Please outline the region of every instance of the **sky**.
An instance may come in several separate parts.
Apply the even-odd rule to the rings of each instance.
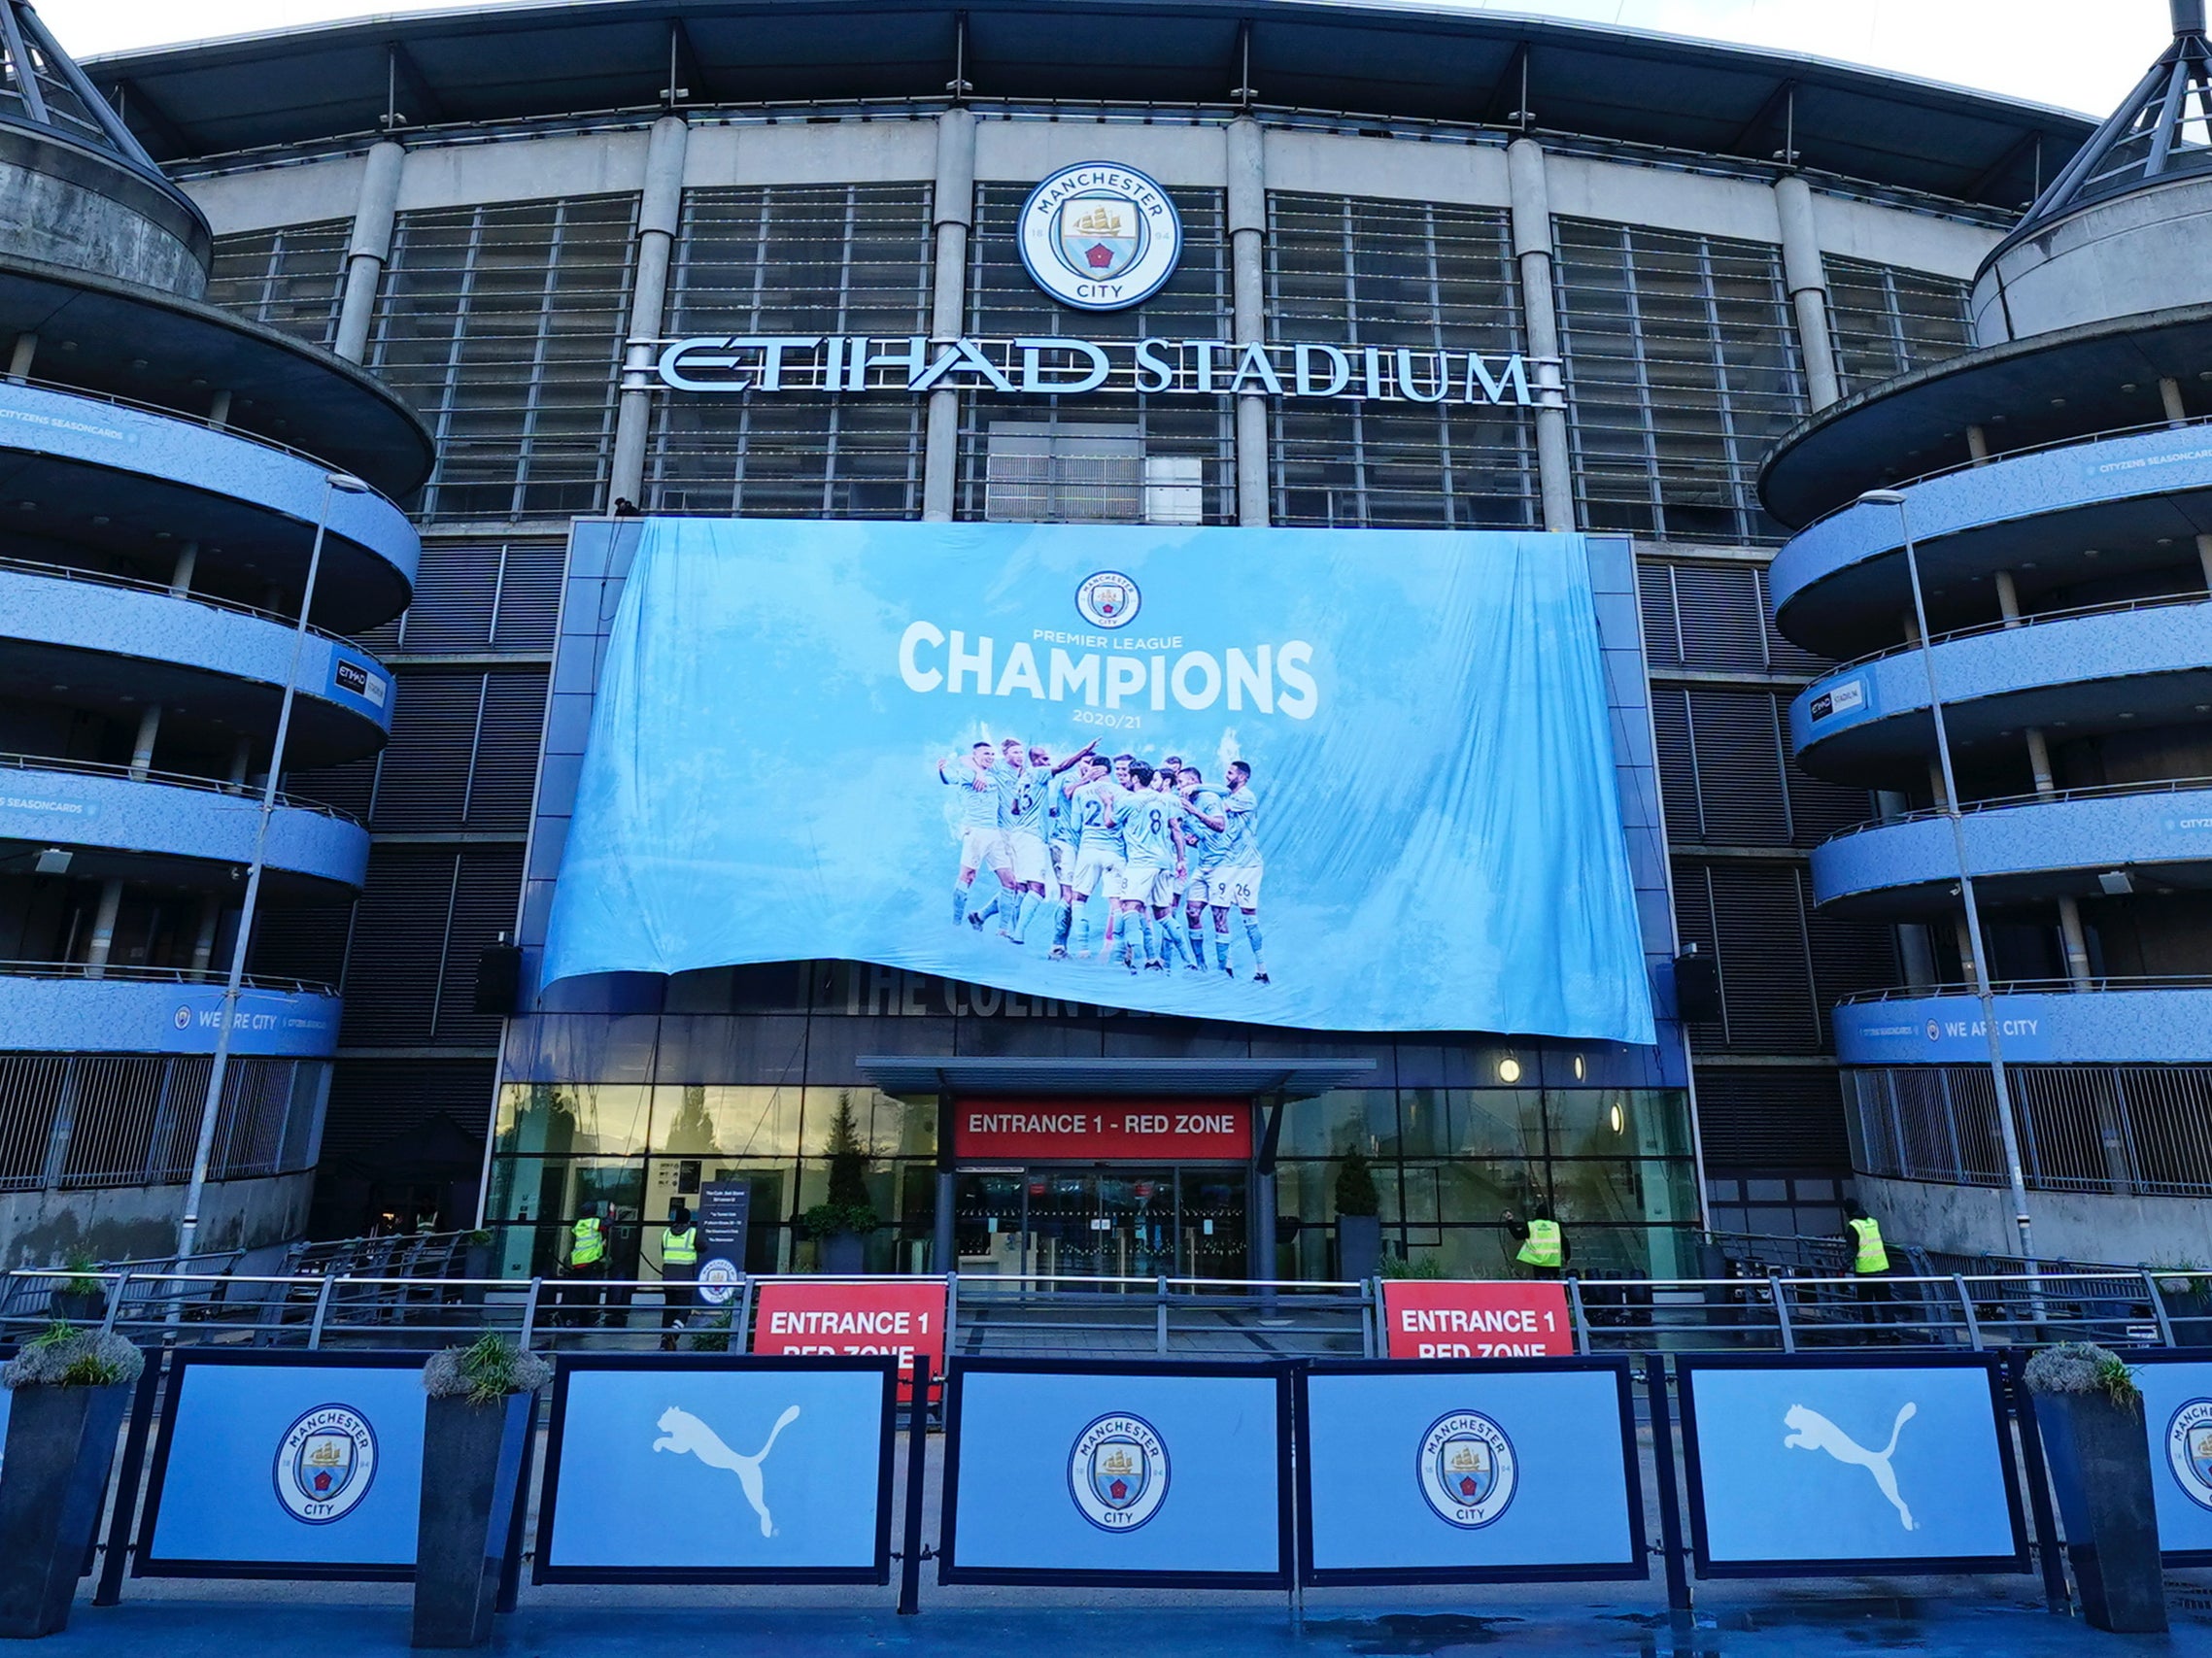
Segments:
[[[1534,15],[1638,28],[1810,53],[2102,116],[2116,106],[2171,36],[2165,0],[1442,0],[1473,10]],[[187,7],[170,0],[44,0],[38,10],[65,50],[80,57],[146,46],[360,17],[451,9],[453,0],[212,0]],[[492,5],[538,0],[490,0]]]

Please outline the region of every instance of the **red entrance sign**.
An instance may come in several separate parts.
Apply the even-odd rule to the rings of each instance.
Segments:
[[[773,1279],[761,1281],[751,1344],[755,1354],[898,1354],[902,1364],[901,1398],[910,1397],[912,1371],[917,1359],[928,1366],[933,1376],[944,1372],[946,1291],[943,1281],[840,1283]]]
[[[1574,1355],[1575,1341],[1564,1285],[1548,1281],[1448,1281],[1385,1279],[1382,1285],[1387,1358],[1402,1359]]]
[[[1021,1163],[1043,1161],[1105,1162],[1245,1162],[1251,1157],[1251,1109],[1248,1101],[1142,1100],[1117,1099],[1066,1100],[974,1100],[960,1101],[954,1115],[954,1156],[965,1162]]]

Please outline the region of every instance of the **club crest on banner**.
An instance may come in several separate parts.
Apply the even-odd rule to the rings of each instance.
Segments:
[[[1116,1414],[1094,1419],[1077,1437],[1072,1450],[1069,1479],[1072,1498],[1086,1520],[1103,1530],[1125,1533],[1142,1526],[1157,1513],[1168,1492],[1170,1466],[1163,1438],[1146,1421],[1134,1415]]]
[[[1061,169],[1039,183],[1026,201],[1019,220],[1018,243],[1025,267],[1040,288],[1071,307],[1100,312],[1135,306],[1155,293],[1171,277],[1181,253],[1182,227],[1172,201],[1154,181],[1136,170],[1110,163],[1091,162]]]
[[[327,1524],[346,1516],[367,1496],[377,1469],[377,1442],[372,1427],[360,1413],[341,1404],[324,1404],[302,1415],[286,1432],[277,1451],[272,1472],[277,1498],[288,1512],[306,1525]]]
[[[1076,591],[1076,606],[1082,617],[1094,626],[1106,628],[1117,628],[1127,626],[1137,615],[1141,603],[1140,592],[1133,579],[1119,571],[1101,571],[1088,577]]]
[[[699,1267],[697,1278],[698,1292],[701,1300],[709,1304],[719,1306],[729,1302],[737,1289],[742,1275],[736,1266],[726,1259],[716,1257],[708,1260]]]
[[[2198,1399],[2183,1404],[2170,1420],[2166,1438],[2167,1460],[2171,1472],[2183,1492],[2198,1506],[2212,1509],[2212,1399]]]
[[[1416,1472],[1423,1497],[1436,1514],[1449,1524],[1467,1530],[1479,1529],[1497,1519],[1511,1504],[1517,1485],[1517,1461],[1510,1438],[1492,1419],[1475,1412],[1450,1412],[1435,1421],[1422,1438]]]

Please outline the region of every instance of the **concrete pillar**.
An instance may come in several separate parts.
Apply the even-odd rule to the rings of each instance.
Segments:
[[[609,486],[609,507],[619,500],[642,506],[645,464],[651,424],[656,345],[664,326],[673,248],[680,221],[683,180],[688,147],[688,123],[682,116],[668,114],[655,122],[649,140],[638,222],[636,259]]]
[[[1933,806],[1940,810],[1947,806],[1947,798],[1941,765],[1938,759],[1931,758],[1926,761]]]
[[[933,198],[936,243],[931,327],[932,344],[956,341],[965,331],[968,243],[973,220],[975,139],[972,113],[956,107],[936,117],[936,148]],[[947,523],[953,519],[957,488],[959,426],[959,392],[942,386],[929,393],[925,446],[923,520]]]
[[[1915,612],[1909,609],[1901,615],[1901,626],[1905,644],[1918,644],[1920,637],[1920,631],[1918,618]]]
[[[89,978],[102,978],[109,960],[122,894],[122,882],[117,878],[111,878],[102,885],[86,957]]]
[[[21,384],[29,377],[39,339],[35,332],[23,332],[17,335],[6,376],[11,383]]]
[[[1964,430],[1971,461],[1978,465],[1986,462],[1990,457],[1990,450],[1985,429],[1981,424],[1969,423]]]
[[[1938,982],[1931,943],[1927,928],[1921,924],[1904,924],[1895,929],[1906,984],[1914,990],[1930,990]]]
[[[1786,288],[1793,309],[1811,408],[1817,411],[1838,401],[1841,395],[1827,316],[1828,292],[1816,226],[1811,189],[1801,177],[1790,175],[1778,179],[1773,187],[1776,200]]]
[[[2055,794],[2055,779],[2045,731],[2039,727],[2027,727],[2025,733],[2035,792],[2041,796]]]
[[[2068,978],[2074,989],[2083,990],[2091,987],[2092,974],[2084,929],[2077,899],[2069,896],[2059,897],[2058,907]]]
[[[1547,531],[1572,531],[1577,527],[1571,452],[1552,273],[1553,244],[1545,152],[1538,141],[1524,137],[1512,142],[1508,151],[1514,246],[1520,285],[1527,359],[1535,374],[1537,452],[1542,525]]]
[[[2194,539],[2208,592],[2212,592],[2212,533],[2198,532]]]
[[[1993,584],[2001,614],[2008,627],[2019,625],[2022,615],[2015,578],[2011,571],[2000,569],[1994,573]]]
[[[229,389],[221,389],[215,391],[211,399],[208,421],[209,425],[219,428],[227,427],[234,395]]]
[[[244,735],[236,739],[226,781],[232,793],[241,791],[247,777],[251,761],[251,740]]]
[[[372,146],[367,152],[348,248],[345,281],[333,354],[355,363],[364,360],[381,277],[390,257],[405,152],[397,141],[388,138]]]
[[[1245,116],[1230,122],[1226,130],[1227,213],[1232,255],[1233,340],[1239,347],[1265,341],[1265,282],[1266,185],[1263,131],[1258,121]],[[1269,407],[1263,390],[1247,387],[1236,398],[1236,469],[1238,523],[1246,525],[1266,525],[1270,520]]]
[[[2188,417],[2182,398],[2180,382],[2173,377],[2161,377],[2158,383],[2164,416],[2169,424],[2177,425],[2185,423]]]
[[[185,542],[179,550],[169,588],[172,596],[185,596],[189,592],[196,566],[198,544],[195,540]]]
[[[1975,985],[1978,981],[1977,968],[1975,964],[1971,933],[1962,911],[1954,912],[1952,917],[1959,959],[1961,964],[1961,978],[1967,985]]]
[[[144,778],[152,768],[153,758],[162,715],[162,707],[157,703],[151,703],[143,709],[134,742],[130,770],[133,778]]]
[[[191,959],[191,970],[197,973],[207,971],[211,965],[221,911],[221,903],[219,896],[211,895],[203,900]]]

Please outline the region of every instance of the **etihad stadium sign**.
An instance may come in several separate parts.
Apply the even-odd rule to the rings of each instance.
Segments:
[[[817,394],[923,393],[949,389],[1070,396],[1103,392],[1207,395],[1254,394],[1275,398],[1365,399],[1529,406],[1558,403],[1556,365],[1538,362],[1535,378],[1524,355],[1314,342],[1236,344],[1222,339],[1151,337],[1106,342],[1060,336],[932,340],[924,336],[700,335],[665,342],[657,355],[656,376],[669,389],[697,393]]]

